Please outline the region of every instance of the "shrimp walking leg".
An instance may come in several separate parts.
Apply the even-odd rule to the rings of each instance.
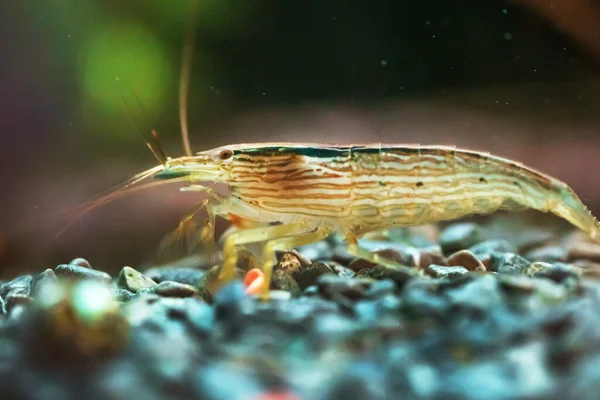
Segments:
[[[275,239],[266,243],[263,250],[263,256],[262,269],[264,273],[264,284],[261,297],[264,299],[268,299],[270,285],[271,283],[273,268],[276,263],[275,252],[290,250],[297,247],[307,245],[323,239],[330,235],[334,230],[328,226],[318,226],[315,230],[294,236]]]
[[[415,269],[402,265],[371,252],[359,246],[356,236],[351,232],[346,232],[345,235],[347,242],[347,249],[349,254],[355,257],[396,270],[405,272],[411,275],[415,275],[417,273]]]
[[[223,247],[224,258],[219,280],[221,284],[229,282],[234,278],[236,265],[238,260],[238,247],[247,244],[267,241],[271,241],[275,239],[290,236],[300,235],[312,231],[311,227],[305,223],[299,222],[294,223],[275,225],[270,226],[238,231],[231,234],[225,241]]]

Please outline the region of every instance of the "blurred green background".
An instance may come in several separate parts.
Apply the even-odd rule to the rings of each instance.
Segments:
[[[469,0],[379,1],[166,0],[5,0],[0,7],[0,113],[2,194],[0,208],[0,275],[11,274],[14,269],[40,270],[79,256],[87,258],[99,268],[110,270],[151,260],[158,242],[200,198],[167,187],[127,196],[85,216],[58,238],[54,237],[70,219],[59,211],[72,209],[95,193],[156,163],[140,137],[156,128],[168,155],[181,156],[178,99],[180,70],[186,26],[196,17],[188,113],[192,145],[196,151],[229,143],[282,140],[325,142],[369,142],[455,144],[512,157],[568,181],[595,213],[600,214],[599,110],[600,10],[592,3],[580,1],[549,3],[536,0],[494,1]]]

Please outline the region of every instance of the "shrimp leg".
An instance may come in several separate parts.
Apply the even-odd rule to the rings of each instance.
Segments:
[[[310,225],[300,222],[283,224],[238,231],[233,233],[226,238],[223,246],[224,258],[223,264],[219,278],[220,283],[226,283],[232,280],[235,274],[235,269],[238,259],[238,247],[247,244],[267,241],[271,241],[288,236],[294,236],[308,233],[313,229]]]
[[[286,237],[271,240],[265,244],[263,251],[263,263],[262,268],[264,275],[264,284],[261,297],[266,300],[268,297],[272,276],[273,268],[276,263],[275,252],[290,250],[294,248],[316,242],[325,238],[331,234],[334,230],[331,226],[323,225],[317,227],[314,231],[302,233],[296,236]]]
[[[355,257],[396,270],[402,271],[410,275],[417,275],[418,273],[416,269],[405,266],[389,260],[359,246],[357,238],[355,234],[349,231],[348,230],[345,234],[347,245],[347,249],[349,254]]]

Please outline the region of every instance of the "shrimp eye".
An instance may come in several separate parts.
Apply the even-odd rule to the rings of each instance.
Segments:
[[[232,150],[224,149],[226,150],[222,150],[219,154],[219,158],[224,161],[229,159],[233,156],[233,152]]]

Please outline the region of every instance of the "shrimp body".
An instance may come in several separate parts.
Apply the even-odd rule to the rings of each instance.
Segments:
[[[369,231],[452,220],[471,214],[487,214],[499,210],[517,210],[529,208],[552,213],[568,221],[595,240],[600,241],[600,225],[570,187],[564,183],[514,161],[484,153],[441,146],[367,144],[363,145],[322,145],[295,143],[257,143],[225,146],[174,159],[164,158],[163,164],[133,177],[122,188],[129,190],[139,183],[153,177],[164,182],[175,181],[189,183],[182,190],[208,192],[210,199],[200,204],[208,210],[208,235],[214,242],[214,218],[219,215],[234,222],[240,229],[225,238],[219,284],[234,278],[239,247],[252,243],[264,242],[262,266],[265,282],[263,294],[268,295],[275,250],[287,250],[318,241],[337,231],[344,234],[350,255],[413,274],[414,270],[385,259],[360,247],[357,240]],[[223,198],[202,183],[227,183],[232,193]],[[92,207],[123,190],[118,190],[92,203]],[[207,288],[213,292],[219,287]]]
[[[291,223],[303,220],[318,224],[326,223],[337,230],[350,231],[357,236],[373,230],[451,220],[472,214],[485,214],[500,210],[515,210],[530,208],[558,215],[587,233],[594,239],[600,239],[600,226],[574,192],[564,183],[513,161],[484,153],[441,146],[395,145],[315,145],[287,143],[269,143],[227,146],[198,154],[199,177],[193,171],[193,158],[178,166],[167,167],[166,174],[176,174],[190,170],[189,181],[206,180],[206,170],[219,170],[215,180],[227,183],[231,189],[231,196],[227,201],[227,211],[247,219],[263,222]]]

